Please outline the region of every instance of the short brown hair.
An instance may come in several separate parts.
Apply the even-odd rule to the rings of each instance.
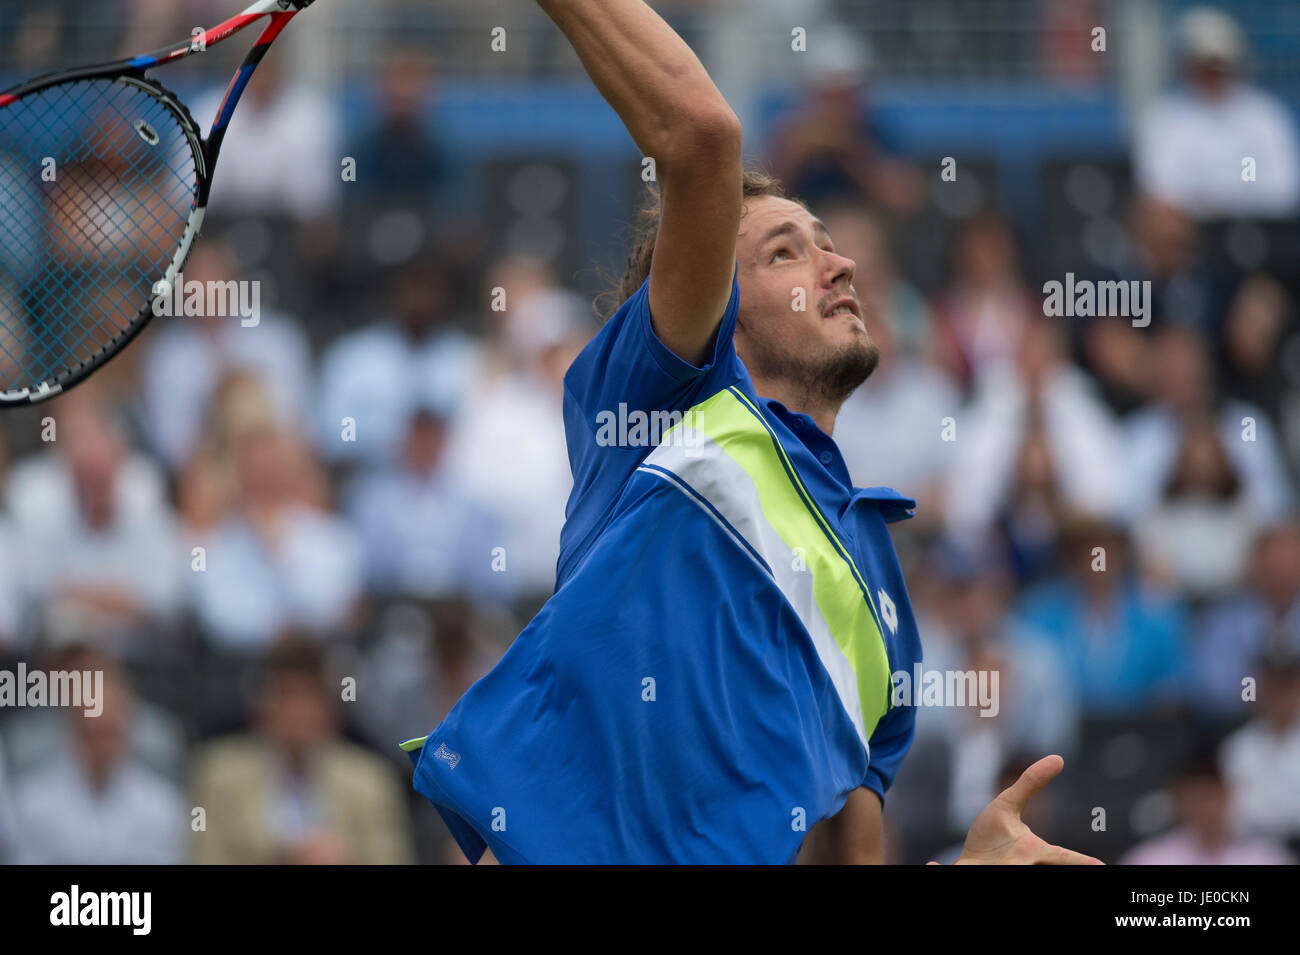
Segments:
[[[649,274],[659,227],[661,211],[660,196],[657,186],[651,182],[646,197],[637,213],[632,226],[632,250],[629,255],[622,275],[611,281],[609,287],[598,295],[593,304],[597,314],[603,321],[611,316],[642,286]],[[745,200],[759,197],[790,198],[780,180],[760,169],[747,167],[742,171],[742,193]]]

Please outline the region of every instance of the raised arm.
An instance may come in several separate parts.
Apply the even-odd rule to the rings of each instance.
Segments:
[[[538,0],[539,6],[554,20],[573,46],[594,84],[617,114],[644,155],[654,159],[662,205],[659,230],[650,273],[649,301],[654,330],[667,347],[687,362],[703,364],[730,297],[742,200],[741,130],[738,120],[686,43],[643,0]]]

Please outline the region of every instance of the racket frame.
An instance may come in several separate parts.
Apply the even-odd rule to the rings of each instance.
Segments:
[[[0,93],[0,111],[28,95],[50,87],[79,80],[106,79],[127,83],[154,97],[173,113],[189,141],[195,161],[196,195],[186,228],[169,266],[153,287],[164,281],[173,287],[191,252],[204,222],[213,173],[228,124],[249,80],[273,42],[298,12],[315,0],[257,0],[244,11],[190,39],[142,55],[44,74]],[[201,53],[239,33],[265,17],[270,19],[229,83],[206,138],[179,97],[148,75],[146,71]],[[54,397],[81,382],[130,343],[149,322],[153,315],[151,302],[143,307],[137,317],[108,344],[70,371],[32,387],[0,392],[0,408],[35,404]]]

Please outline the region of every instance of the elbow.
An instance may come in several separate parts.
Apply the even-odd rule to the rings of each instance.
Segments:
[[[738,151],[742,137],[742,130],[739,118],[724,101],[706,108],[698,108],[690,112],[686,125],[689,138],[700,141],[711,148],[716,148],[734,145]]]
[[[739,119],[725,102],[712,105],[694,107],[684,114],[678,114],[663,135],[657,161],[663,172],[675,174],[678,170],[689,171],[728,169],[741,163],[743,131]]]

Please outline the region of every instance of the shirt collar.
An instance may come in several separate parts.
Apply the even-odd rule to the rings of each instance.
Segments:
[[[900,521],[914,516],[916,501],[891,488],[883,486],[859,488],[853,486],[849,472],[837,445],[807,414],[792,411],[775,399],[759,397],[760,402],[771,414],[786,425],[837,481],[851,494],[841,511],[842,515],[860,503],[871,503],[878,507],[886,522]]]

